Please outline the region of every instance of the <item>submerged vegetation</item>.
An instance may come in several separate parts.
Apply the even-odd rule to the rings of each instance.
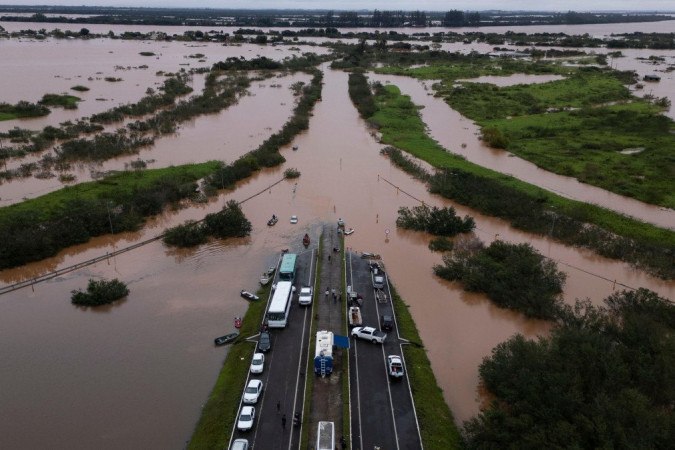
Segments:
[[[440,208],[423,205],[411,208],[403,207],[399,208],[396,223],[398,227],[420,231],[425,231],[434,235],[451,237],[461,233],[467,233],[471,231],[475,228],[475,221],[469,216],[465,216],[463,219],[456,215],[454,207],[448,207]]]
[[[662,114],[663,104],[660,98],[652,102],[632,96],[625,84],[636,83],[635,73],[595,67],[570,68],[549,63],[493,61],[479,56],[462,56],[449,61],[435,60],[429,66],[413,68],[392,66],[377,71],[412,76],[425,79],[442,79],[433,88],[449,105],[482,126],[483,140],[493,147],[505,149],[550,171],[575,178],[610,191],[646,202],[673,208],[675,204],[675,190],[671,181],[671,156],[675,149],[675,122]],[[483,75],[509,75],[519,66],[523,73],[557,73],[566,75],[565,79],[538,84],[525,84],[503,87],[460,80]]]
[[[605,300],[606,307],[593,307],[587,302],[578,302],[575,308],[568,307],[548,337],[530,341],[518,335],[497,346],[481,365],[479,371],[482,383],[492,396],[491,405],[465,424],[464,431],[468,449],[505,448],[669,448],[675,438],[673,430],[675,393],[675,306],[651,291],[641,290],[614,293]]]
[[[0,103],[0,120],[10,120],[20,118],[38,117],[48,115],[50,112],[49,108],[41,104],[36,104],[25,101],[20,101],[14,105],[6,103]]]
[[[42,105],[50,106],[55,107],[62,107],[66,109],[77,109],[77,104],[81,99],[78,97],[70,95],[56,94],[45,94],[42,98],[38,103]]]
[[[89,279],[86,291],[78,290],[72,291],[71,300],[73,304],[80,306],[98,306],[108,304],[120,299],[128,295],[129,291],[126,285],[117,279],[109,280],[98,280]]]
[[[163,240],[165,244],[172,246],[183,247],[191,247],[205,243],[211,235],[218,238],[239,237],[244,237],[250,234],[252,227],[251,223],[246,218],[238,203],[233,200],[229,200],[220,212],[209,214],[202,220],[198,222],[194,221],[188,221],[181,225],[167,229],[164,234]]]
[[[476,251],[456,251],[443,257],[443,265],[434,266],[435,274],[450,281],[460,281],[466,291],[486,293],[489,298],[499,306],[519,311],[529,317],[553,320],[557,318],[562,304],[561,293],[566,277],[564,273],[557,270],[557,266],[553,261],[542,256],[528,244],[513,244],[497,240],[487,247]]]

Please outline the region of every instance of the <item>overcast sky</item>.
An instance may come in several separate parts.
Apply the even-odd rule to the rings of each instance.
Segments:
[[[675,0],[500,0],[355,0],[142,0],[9,0],[0,2],[7,5],[25,5],[114,6],[155,7],[252,8],[266,8],[281,9],[285,8],[304,9],[327,9],[344,10],[369,9],[392,10],[396,9],[413,10],[417,9],[446,11],[451,9],[470,10],[485,10],[490,9],[513,10],[560,11],[619,10],[650,10],[675,11]]]

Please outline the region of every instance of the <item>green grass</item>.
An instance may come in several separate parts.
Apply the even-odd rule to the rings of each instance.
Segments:
[[[518,190],[536,198],[544,199],[559,212],[569,214],[575,217],[583,216],[587,222],[595,224],[621,236],[638,239],[661,245],[675,246],[675,233],[649,224],[644,223],[596,206],[564,198],[527,183],[472,163],[462,158],[449,153],[426,134],[425,127],[415,106],[408,96],[403,96],[395,85],[387,85],[384,95],[377,95],[378,112],[370,119],[378,126],[382,136],[382,142],[395,146],[438,168],[459,169],[483,177],[495,180],[504,185]]]
[[[167,177],[174,179],[197,180],[215,171],[219,163],[212,161],[210,162],[139,171],[127,172],[116,174],[99,181],[81,183],[73,186],[68,186],[48,194],[0,209],[0,219],[5,211],[11,212],[24,211],[39,211],[43,218],[48,219],[61,211],[63,204],[75,200],[83,200],[113,197],[125,197],[130,195],[137,189],[153,185],[157,181]]]
[[[271,288],[270,284],[256,292],[262,299],[256,302],[249,302],[249,306],[243,320],[239,340],[230,346],[228,353],[215,385],[204,407],[189,444],[188,449],[223,449],[227,447],[236,418],[237,410],[249,368],[249,362],[254,352],[255,343],[243,341],[242,338],[257,334],[266,308],[266,300]]]
[[[406,367],[412,391],[423,442],[424,448],[431,449],[445,450],[462,448],[462,439],[451,412],[443,397],[442,391],[438,385],[425,350],[424,348],[414,345],[403,346]],[[407,306],[397,293],[394,287],[390,284],[397,324],[400,336],[414,343],[420,343],[421,339],[416,326]]]
[[[13,120],[19,117],[15,114],[0,112],[0,121],[9,120]]]
[[[73,109],[77,108],[77,103],[82,100],[79,97],[71,95],[51,94],[45,94],[39,102],[39,103],[43,105],[50,106],[63,107],[67,109]]]
[[[486,61],[478,59],[470,63],[438,64],[415,68],[387,67],[376,71],[430,79],[442,79],[434,87],[448,104],[465,116],[477,122],[485,130],[497,130],[500,139],[485,139],[489,144],[509,151],[549,171],[576,178],[583,182],[651,204],[675,208],[675,157],[675,123],[661,113],[662,109],[632,95],[623,83],[629,82],[626,75],[615,71],[592,68],[575,69],[529,62]],[[484,75],[507,75],[517,69],[522,73],[542,73],[546,70],[567,75],[566,79],[543,83],[499,87],[484,83],[458,83],[456,79]],[[641,153],[625,155],[620,151],[637,147],[645,149]],[[510,64],[505,68],[497,68],[500,64]]]

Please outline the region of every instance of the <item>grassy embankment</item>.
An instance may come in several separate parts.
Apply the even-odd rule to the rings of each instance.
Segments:
[[[249,302],[249,306],[243,320],[238,341],[231,345],[215,385],[203,409],[188,447],[190,449],[206,449],[227,448],[236,418],[237,410],[249,368],[249,364],[255,349],[255,343],[242,340],[244,338],[259,333],[267,302],[265,300],[269,295],[271,284],[257,291],[262,300],[255,302]]]
[[[442,391],[439,387],[424,348],[414,343],[422,342],[415,324],[406,304],[400,297],[391,283],[390,286],[399,334],[413,343],[403,347],[406,369],[407,369],[422,437],[424,448],[432,450],[436,449],[440,450],[457,449],[462,448],[462,440],[459,430],[455,424],[452,413],[444,400]]]
[[[583,245],[609,257],[625,260],[645,268],[664,278],[673,278],[672,263],[668,263],[667,249],[675,247],[675,233],[644,223],[596,206],[563,198],[537,187],[472,163],[449,153],[427,135],[415,105],[394,86],[388,86],[376,96],[378,111],[370,119],[382,132],[382,141],[404,150],[438,168],[454,171],[457,176],[471,177],[489,188],[482,192],[475,191],[454,196],[454,199],[487,214],[505,218],[519,228],[540,234],[552,234],[556,239],[576,245]],[[591,223],[613,234],[636,241],[624,248],[615,249],[608,243],[573,241],[578,233],[568,233],[565,224],[571,222],[570,229],[578,229],[578,222]],[[509,191],[538,206],[538,215],[530,217],[514,217],[510,211],[498,211],[499,205],[489,203],[500,192]],[[440,193],[453,198],[452,194],[441,190]],[[554,216],[558,221],[555,226],[551,226]],[[536,222],[537,228],[531,225]]]
[[[546,83],[500,87],[488,84],[466,83],[458,84],[457,79],[472,75],[495,74],[494,68],[460,65],[437,65],[411,69],[387,68],[379,70],[426,79],[442,79],[435,87],[448,104],[483,127],[484,139],[492,146],[505,149],[549,171],[576,178],[583,182],[649,203],[675,208],[675,185],[672,181],[673,154],[675,150],[675,122],[661,114],[663,103],[658,106],[633,96],[623,84],[633,81],[631,77],[624,73],[594,68],[575,69],[566,79]],[[622,154],[622,150],[641,150],[634,153]]]

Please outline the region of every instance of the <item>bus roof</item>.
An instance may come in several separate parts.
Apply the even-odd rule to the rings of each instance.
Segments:
[[[316,346],[315,357],[322,356],[332,356],[333,338],[333,332],[327,331],[318,331],[316,335]]]
[[[292,253],[288,253],[283,255],[280,268],[281,273],[293,272],[295,269],[297,255]]]
[[[268,312],[273,313],[278,313],[286,311],[287,301],[290,301],[289,298],[292,288],[292,281],[279,281],[276,286],[274,294],[268,310]]]

